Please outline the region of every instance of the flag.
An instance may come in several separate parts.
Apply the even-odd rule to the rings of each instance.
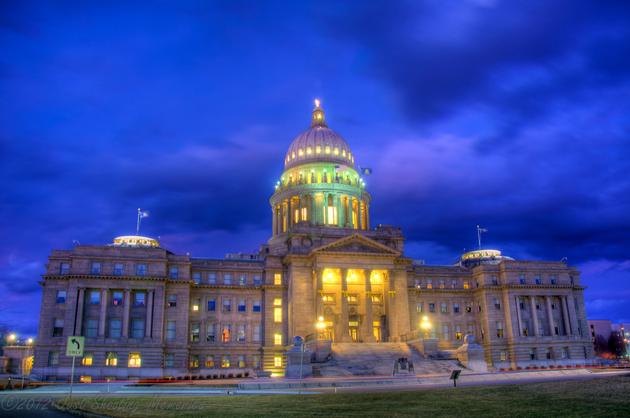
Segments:
[[[485,228],[478,228],[479,232],[487,232],[489,231]]]
[[[139,214],[140,218],[144,218],[149,217],[149,211],[143,211],[139,212]]]

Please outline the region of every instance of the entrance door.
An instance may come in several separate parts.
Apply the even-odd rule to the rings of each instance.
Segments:
[[[352,342],[358,342],[359,340],[359,329],[358,331],[359,326],[358,321],[349,321],[349,332],[351,339]]]

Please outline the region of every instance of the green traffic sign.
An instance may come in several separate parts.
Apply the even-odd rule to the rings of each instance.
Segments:
[[[85,337],[81,336],[69,336],[67,341],[66,352],[66,356],[73,357],[79,357],[83,356],[84,348]]]

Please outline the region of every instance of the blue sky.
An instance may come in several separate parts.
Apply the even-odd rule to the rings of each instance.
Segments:
[[[38,281],[51,248],[71,248],[73,239],[86,244],[106,244],[116,235],[133,232],[137,207],[151,210],[142,232],[160,237],[165,248],[198,256],[222,257],[226,252],[254,251],[270,237],[271,222],[268,198],[281,171],[284,154],[291,140],[308,126],[313,97],[321,97],[330,126],[347,139],[360,165],[374,168],[366,183],[373,196],[372,222],[400,225],[407,238],[407,255],[437,264],[450,264],[476,241],[475,224],[486,226],[485,242],[518,259],[567,260],[582,270],[589,317],[630,321],[630,112],[630,6],[624,1],[447,1],[275,2],[3,2],[0,6],[0,261],[0,320],[24,333],[35,334],[41,293]]]

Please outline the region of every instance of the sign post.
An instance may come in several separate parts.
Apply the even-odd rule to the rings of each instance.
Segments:
[[[84,350],[84,344],[85,338],[82,336],[69,336],[67,341],[66,352],[66,356],[72,357],[72,365],[71,372],[70,389],[69,396],[72,397],[73,385],[74,377],[75,361],[76,357],[80,357],[83,356]]]

